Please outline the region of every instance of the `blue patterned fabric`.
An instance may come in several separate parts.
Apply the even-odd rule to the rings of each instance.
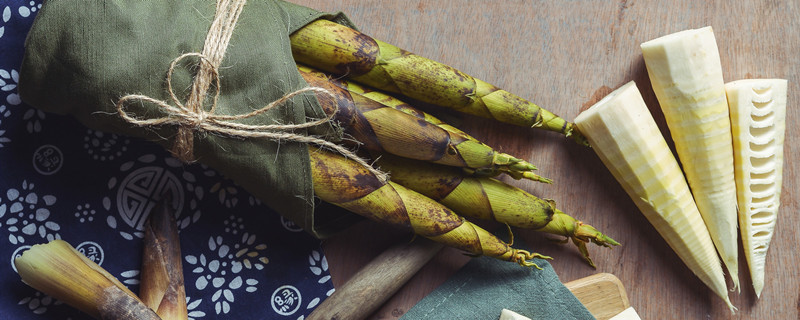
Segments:
[[[161,195],[171,194],[178,204],[178,218],[190,319],[302,319],[334,291],[320,242],[281,217],[231,181],[208,167],[200,165],[183,165],[160,147],[144,141],[88,129],[71,118],[44,113],[25,105],[16,93],[25,37],[42,2],[12,0],[0,2],[0,319],[84,319],[89,317],[68,306],[23,284],[13,268],[12,260],[31,245],[55,239],[64,239],[137,293],[142,246],[142,223]]]

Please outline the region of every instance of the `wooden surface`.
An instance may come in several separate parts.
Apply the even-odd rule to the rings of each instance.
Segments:
[[[608,273],[599,273],[565,283],[565,285],[586,307],[598,320],[606,320],[611,318],[622,312],[630,306],[626,291],[621,281],[615,275]]]
[[[386,302],[395,292],[401,288],[425,265],[444,248],[442,244],[423,238],[419,238],[409,243],[399,243],[385,250],[366,265],[361,268],[345,283],[336,287],[335,292],[314,309],[307,319],[312,320],[361,319],[369,316]]]
[[[598,228],[624,244],[612,250],[592,246],[588,247],[597,266],[596,271],[583,262],[574,246],[553,244],[537,233],[517,231],[517,236],[538,252],[555,257],[551,263],[564,283],[604,271],[616,275],[626,287],[630,303],[644,319],[676,318],[685,319],[797,319],[800,287],[800,256],[795,252],[798,242],[798,174],[796,162],[800,154],[797,122],[800,99],[800,53],[800,4],[799,0],[759,2],[751,1],[650,1],[574,1],[360,0],[291,0],[316,9],[345,12],[367,34],[426,57],[438,60],[532,101],[569,120],[611,90],[631,80],[635,80],[669,143],[668,132],[649,82],[639,46],[642,42],[673,32],[710,25],[715,29],[726,81],[757,77],[778,77],[790,80],[781,211],[767,259],[765,288],[759,300],[753,293],[744,258],[740,258],[741,293],[731,292],[731,300],[740,310],[734,315],[688,270],[651,226],[592,151],[552,133],[508,126],[472,117],[455,118],[460,128],[504,152],[523,158],[540,167],[539,173],[555,180],[553,186],[515,180],[509,182],[538,196],[555,199],[562,210]],[[406,235],[367,222],[324,244],[335,286],[342,284],[358,269],[391,244],[409,240]],[[376,319],[396,319],[466,262],[466,258],[457,251],[446,249],[422,270],[382,308],[372,316]]]

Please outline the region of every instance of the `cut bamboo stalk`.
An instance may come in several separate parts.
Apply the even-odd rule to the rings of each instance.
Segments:
[[[143,302],[157,313],[164,320],[178,319],[183,320],[188,318],[181,257],[180,242],[176,222],[168,201],[163,201],[152,210],[145,227],[145,231],[140,292],[140,296]]]
[[[69,244],[62,240],[54,240],[46,244],[37,244],[15,259],[14,263],[23,282],[36,289],[84,312],[97,319],[160,319],[157,314],[150,309],[132,292],[108,272],[76,250]]]

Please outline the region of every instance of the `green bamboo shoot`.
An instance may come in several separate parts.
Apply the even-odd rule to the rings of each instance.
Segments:
[[[309,149],[310,159],[315,195],[322,200],[343,208],[372,220],[412,231],[416,234],[454,248],[462,250],[472,255],[483,255],[528,266],[539,268],[531,259],[549,257],[514,248],[487,231],[465,219],[443,205],[414,191],[390,181],[384,183],[366,168],[338,154],[322,150]]]
[[[560,133],[582,144],[586,144],[585,138],[575,129],[574,124],[522,98],[446,65],[414,54],[387,43],[380,41],[351,28],[326,20],[317,20],[290,35],[292,51],[297,62],[325,71],[335,73],[371,87],[388,92],[401,94],[413,99],[474,115],[516,125],[544,129]]]
[[[556,208],[555,201],[537,197],[521,189],[492,178],[467,175],[457,168],[387,155],[373,156],[378,159],[376,163],[383,169],[390,173],[391,180],[441,203],[464,217],[499,222],[514,227],[529,229],[565,237],[576,245],[586,261],[593,267],[595,266],[589,255],[586,243],[592,242],[605,248],[620,244],[591,226],[576,219]]]
[[[411,114],[412,106],[386,94],[366,89],[354,83],[345,80],[334,79],[331,75],[299,65],[299,72],[310,85],[327,89],[331,95],[317,93],[317,97],[323,110],[329,114],[335,113],[334,120],[341,124],[345,133],[361,147],[367,150],[383,152],[409,158],[465,168],[482,175],[494,175],[505,173],[516,179],[524,178],[536,181],[549,182],[549,180],[533,173],[537,169],[534,165],[505,153],[498,152],[489,146],[453,127],[419,118],[418,114],[424,114],[421,110]]]

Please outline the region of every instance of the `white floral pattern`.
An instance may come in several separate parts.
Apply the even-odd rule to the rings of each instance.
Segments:
[[[220,203],[224,204],[226,208],[231,208],[235,207],[238,203],[238,197],[239,191],[236,185],[231,181],[226,179],[218,182],[212,186],[210,192],[213,193],[217,193]]]
[[[331,276],[328,272],[328,263],[326,257],[319,252],[315,250],[309,255],[309,268],[312,273],[316,276],[321,277],[316,281],[321,284],[327,283],[331,280]],[[309,303],[306,307],[308,310],[313,309],[322,300],[318,297],[309,302]],[[335,290],[334,287],[325,293],[326,297],[332,295]]]
[[[1,26],[0,27],[0,37],[1,39],[4,34],[5,28],[5,24],[10,20],[11,16],[11,10],[9,6],[7,6],[2,9],[2,17],[1,15],[3,25]]]
[[[27,121],[26,122],[26,128],[29,133],[36,133],[41,132],[42,128],[42,121],[46,118],[46,114],[43,111],[35,109],[30,109],[24,113],[23,120]]]
[[[21,102],[17,93],[15,93],[16,85],[19,76],[17,71],[13,70],[10,72],[0,68],[0,92],[8,92],[8,94],[3,102],[0,102],[0,148],[4,147],[6,143],[11,142],[11,139],[5,136],[6,130],[3,130],[2,123],[3,118],[8,118],[11,114],[11,110],[6,105],[6,103],[10,105],[19,105]],[[7,22],[10,17],[10,11],[9,7],[6,7],[3,12],[2,16],[3,22]],[[4,27],[0,27],[0,37],[2,37]]]
[[[92,208],[90,204],[86,203],[87,204],[78,205],[74,214],[74,215],[81,223],[94,221],[94,217],[96,213],[96,210]]]
[[[3,144],[8,143],[11,141],[10,138],[6,137],[4,137],[5,131],[6,130],[0,130],[0,148],[4,147],[5,145]],[[2,123],[2,121],[0,121],[0,126]]]
[[[19,72],[16,70],[7,71],[0,68],[0,91],[8,92],[13,90],[17,88],[17,82],[19,82]],[[8,103],[16,105],[20,103],[19,95],[15,93],[10,93],[6,96],[6,100]]]
[[[37,291],[31,296],[24,298],[17,303],[20,305],[24,305],[34,314],[38,315],[43,314],[47,311],[49,307],[54,306],[58,306],[64,304],[62,302],[42,293]]]
[[[17,84],[19,80],[19,75],[18,71],[13,69],[9,71],[0,68],[0,91],[10,92],[6,97],[6,102],[12,105],[19,105],[21,101],[18,94],[13,92],[11,92],[17,88]]]
[[[132,286],[141,284],[140,283],[139,277],[140,273],[140,270],[129,270],[122,272],[120,275],[122,280],[120,281],[127,285]]]
[[[5,105],[1,104],[0,105],[0,118],[6,118],[10,116],[11,116],[11,110],[6,107]]]
[[[235,235],[244,230],[245,226],[243,223],[243,217],[231,214],[224,222],[225,227],[224,231],[231,234]]]
[[[192,300],[191,297],[187,296],[186,299],[188,315],[188,320],[194,320],[205,317],[206,313],[202,311],[197,309],[200,305],[202,301],[202,299],[200,299]]]
[[[84,148],[93,160],[104,161],[111,161],[120,157],[128,151],[128,146],[130,143],[130,139],[116,134],[110,134],[95,130],[88,129],[85,137],[84,138]]]
[[[28,17],[30,16],[38,10],[41,9],[42,4],[34,1],[29,1],[28,4],[23,6],[19,7],[18,11],[21,17]]]
[[[241,292],[252,293],[257,291],[258,280],[251,278],[243,278],[239,273],[243,270],[244,264],[231,249],[231,247],[224,243],[222,237],[210,237],[208,243],[208,248],[211,252],[208,258],[205,253],[198,256],[188,255],[185,258],[186,262],[193,267],[191,272],[198,275],[194,284],[196,289],[202,291],[208,289],[214,292],[211,297],[216,314],[226,314],[230,312],[231,308],[231,304],[235,302],[234,292]],[[227,275],[236,275],[231,279]]]
[[[262,204],[261,200],[251,195],[249,195],[248,198],[248,202],[252,208],[253,207],[261,206]]]
[[[262,243],[254,246],[256,237],[255,234],[244,233],[241,238],[240,242],[235,244],[233,248],[235,252],[234,256],[236,260],[240,261],[245,268],[250,269],[262,270],[265,265],[269,263],[269,259],[261,253],[267,248],[267,245]]]
[[[6,143],[12,142],[10,138],[4,136],[6,132],[7,131],[2,129],[3,119],[8,117],[11,115],[11,111],[3,104],[0,104],[0,148],[4,147]]]
[[[6,191],[6,197],[8,204],[0,204],[0,218],[9,217],[5,221],[6,230],[9,232],[8,238],[9,242],[14,245],[25,242],[26,237],[34,237],[37,235],[42,239],[49,241],[61,238],[57,232],[60,228],[59,224],[48,220],[51,213],[48,207],[52,205],[56,202],[56,197],[49,195],[45,195],[40,197],[37,193],[33,192],[34,184],[23,181],[21,189],[11,188]]]

